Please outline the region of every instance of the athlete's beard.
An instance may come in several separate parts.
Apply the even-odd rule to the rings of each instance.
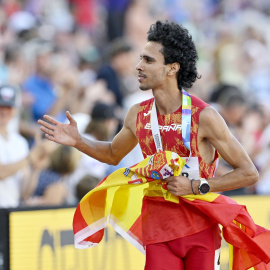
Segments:
[[[146,86],[140,85],[139,87],[142,91],[146,91],[151,89],[151,87],[150,86]]]

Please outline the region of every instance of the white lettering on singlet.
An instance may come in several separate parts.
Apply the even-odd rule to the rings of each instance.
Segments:
[[[171,130],[174,131],[180,130],[182,129],[182,125],[180,124],[174,124],[173,122],[173,124],[165,126],[163,126],[159,125],[159,129],[162,131],[163,131],[167,132]],[[144,128],[145,129],[151,129],[151,123],[147,123]]]

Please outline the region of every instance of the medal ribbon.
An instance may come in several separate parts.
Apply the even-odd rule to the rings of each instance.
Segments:
[[[183,142],[185,146],[188,150],[190,150],[190,146],[191,116],[191,98],[189,94],[183,89],[182,90],[182,136]],[[152,106],[151,115],[151,128],[157,152],[162,151],[163,151],[162,143],[159,128],[156,109],[155,100],[154,101]]]

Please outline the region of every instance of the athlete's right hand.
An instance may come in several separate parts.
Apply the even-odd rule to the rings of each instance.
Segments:
[[[71,115],[69,111],[68,112],[67,110],[66,115],[70,123],[66,124],[62,123],[47,115],[43,117],[46,121],[39,119],[38,122],[41,126],[40,129],[45,133],[45,137],[49,140],[60,144],[71,146],[76,146],[81,137],[78,131],[77,124],[76,122]]]

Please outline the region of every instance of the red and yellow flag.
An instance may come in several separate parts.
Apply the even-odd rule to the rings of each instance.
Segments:
[[[80,248],[85,248],[97,245],[102,239],[104,234],[104,230],[108,223],[112,225],[116,231],[143,253],[145,253],[142,241],[141,212],[142,200],[145,194],[152,196],[164,197],[164,199],[173,203],[179,203],[180,199],[194,206],[205,214],[213,221],[222,225],[223,236],[226,242],[231,245],[231,270],[242,270],[254,267],[254,270],[270,270],[270,231],[255,224],[244,205],[240,205],[230,198],[225,196],[214,193],[209,193],[205,195],[190,195],[179,197],[172,195],[166,188],[166,184],[165,179],[172,175],[179,176],[186,161],[174,153],[169,151],[162,151],[146,159],[131,168],[123,168],[116,171],[107,177],[94,189],[89,192],[80,202],[75,212],[73,222],[73,229],[75,237],[75,247]]]

